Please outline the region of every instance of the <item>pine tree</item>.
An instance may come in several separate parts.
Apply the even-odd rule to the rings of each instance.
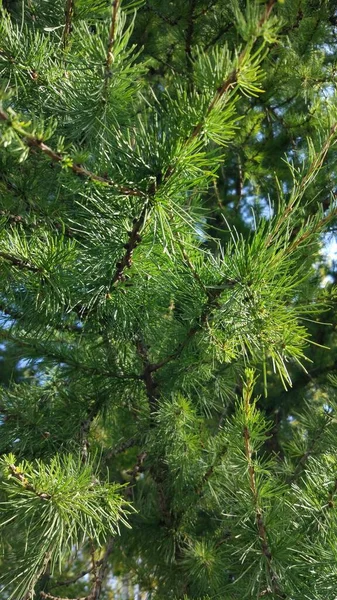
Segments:
[[[336,7],[333,0],[210,1],[108,0],[2,0],[0,34],[1,105],[0,182],[0,330],[5,369],[1,377],[0,498],[0,599],[42,600],[132,598],[187,600],[262,598],[333,600],[336,595],[337,484],[336,353],[334,271],[322,254],[328,231],[333,233],[336,213],[334,198],[337,119],[334,90]]]

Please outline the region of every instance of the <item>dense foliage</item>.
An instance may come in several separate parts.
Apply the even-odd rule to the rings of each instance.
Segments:
[[[337,18],[335,0],[185,0],[2,0],[0,32],[0,256],[1,412],[0,461],[0,598],[107,600],[111,598],[238,599],[334,600],[337,580],[337,495],[336,354],[334,266],[323,250],[334,232],[336,209],[334,200],[337,117],[335,90]]]

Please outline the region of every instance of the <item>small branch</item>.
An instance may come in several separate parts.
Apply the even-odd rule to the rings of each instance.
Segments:
[[[144,382],[147,395],[149,402],[151,416],[157,409],[158,396],[157,391],[157,384],[153,378],[153,366],[150,362],[148,356],[148,351],[146,347],[144,342],[139,338],[136,343],[137,350],[143,364],[143,369],[142,378]]]
[[[280,591],[278,580],[278,577],[272,566],[272,555],[268,540],[267,533],[262,510],[260,506],[258,489],[256,483],[256,476],[254,462],[252,457],[251,436],[247,422],[248,423],[250,409],[250,399],[253,391],[253,387],[252,383],[247,383],[244,388],[243,396],[244,402],[244,408],[246,423],[243,430],[244,444],[244,448],[248,467],[249,483],[255,510],[255,517],[257,529],[260,541],[261,550],[266,560],[267,573],[268,573],[270,581],[271,591],[277,598],[286,598],[286,595]]]
[[[311,440],[306,451],[300,458],[298,462],[292,475],[288,478],[288,483],[293,483],[298,477],[303,470],[310,456],[312,455],[323,436],[325,432],[327,427],[331,422],[332,417],[329,413],[325,413],[325,419],[322,425],[318,431],[316,431]]]
[[[270,233],[266,241],[266,245],[269,246],[274,240],[281,227],[286,221],[300,197],[303,195],[306,189],[311,182],[316,172],[322,167],[327,154],[331,146],[335,141],[337,129],[337,123],[335,123],[330,130],[327,138],[321,150],[317,153],[306,174],[300,183],[297,192],[282,214],[275,227],[273,232]],[[302,236],[295,239],[287,248],[287,253],[293,250],[312,234],[313,230],[305,232]],[[336,215],[337,209],[335,209],[317,223],[314,230],[318,231]]]
[[[64,49],[67,47],[68,41],[72,28],[72,22],[74,11],[74,0],[66,0],[65,17],[65,25],[63,33],[63,45]]]
[[[0,258],[2,258],[13,265],[19,268],[19,269],[28,270],[35,273],[43,273],[42,269],[33,265],[29,262],[27,260],[23,260],[16,257],[8,253],[0,251]]]
[[[177,234],[177,238],[178,244],[182,254],[184,261],[190,270],[193,276],[193,277],[198,284],[201,289],[205,294],[208,298],[213,295],[212,294],[209,289],[205,286],[201,279],[199,274],[194,267],[183,245],[183,243],[179,234]]]
[[[112,536],[108,541],[106,549],[103,557],[100,562],[100,566],[96,574],[93,589],[89,599],[94,600],[98,600],[101,594],[102,590],[102,586],[105,578],[108,565],[108,560],[113,550],[114,540]]]
[[[118,11],[120,3],[120,0],[113,0],[112,5],[111,24],[110,22],[109,36],[107,50],[107,55],[106,59],[104,75],[103,96],[103,101],[107,103],[107,93],[109,85],[109,82],[112,76],[112,72],[113,54],[112,50],[115,42]]]
[[[171,26],[174,26],[178,24],[182,17],[183,16],[180,16],[176,18],[172,18],[168,17],[165,15],[161,14],[158,10],[151,6],[149,0],[146,1],[146,6],[147,10],[152,12],[162,20],[166,23]]]
[[[112,5],[112,12],[110,28],[109,33],[109,38],[107,50],[106,69],[106,78],[111,74],[111,67],[113,60],[113,56],[112,49],[115,42],[115,37],[117,18],[120,0],[113,0]]]
[[[47,145],[40,139],[27,131],[18,124],[4,111],[0,109],[0,121],[7,122],[20,137],[27,147],[34,147],[38,149],[56,163],[62,164],[62,166],[72,171],[76,174],[84,177],[92,181],[95,181],[107,186],[114,188],[117,192],[127,196],[146,197],[146,194],[140,190],[130,188],[126,186],[120,185],[105,176],[101,176],[94,173],[82,166],[71,161],[67,162],[67,157],[55,151]]]
[[[331,509],[335,507],[335,505],[334,498],[337,492],[337,477],[334,482],[333,488],[331,489],[329,493],[328,504],[328,508]]]
[[[141,241],[140,233],[146,221],[147,216],[148,212],[148,203],[146,202],[141,213],[139,218],[134,218],[132,230],[128,234],[129,240],[124,246],[126,251],[123,256],[120,260],[116,265],[116,270],[114,275],[112,279],[111,285],[113,286],[117,284],[125,279],[124,272],[125,268],[130,268],[132,264],[132,260],[133,252],[138,245]]]
[[[49,500],[53,497],[49,493],[37,491],[35,487],[31,484],[29,482],[27,478],[23,472],[13,464],[9,464],[8,467],[13,478],[17,479],[21,483],[23,488],[27,490],[32,492],[42,500]]]
[[[157,363],[152,364],[150,367],[151,372],[155,372],[180,356],[182,352],[190,341],[208,320],[210,315],[215,308],[218,307],[218,301],[219,297],[223,291],[223,286],[219,284],[218,288],[208,291],[208,300],[203,309],[202,312],[197,321],[189,330],[185,338],[177,347],[175,351]],[[226,280],[226,286],[233,286],[238,282],[230,280]]]
[[[88,573],[96,571],[92,590],[88,596],[72,599],[53,595],[45,592],[40,592],[40,597],[44,600],[99,600],[102,591],[102,587],[106,574],[109,556],[112,554],[114,540],[112,537],[108,540],[106,549],[102,559],[95,562],[93,566],[89,571],[83,572],[76,578],[57,585],[65,585],[76,582],[79,578],[84,576]]]
[[[92,594],[87,595],[89,596],[81,597],[73,598],[73,599],[66,597],[55,596],[49,593],[44,592],[40,590],[40,597],[44,600],[93,600],[93,598]]]
[[[124,452],[128,449],[137,445],[137,440],[134,438],[130,438],[130,439],[126,441],[119,444],[109,451],[108,451],[104,457],[104,461],[110,460],[112,458]]]
[[[78,575],[74,577],[64,581],[59,581],[52,585],[52,587],[61,587],[70,585],[77,582],[80,579],[93,572],[93,567],[92,567],[87,570],[85,570],[81,571]],[[96,561],[96,566],[99,565],[100,561]]]
[[[193,64],[192,49],[192,41],[194,30],[194,13],[196,6],[196,0],[189,0],[188,18],[187,25],[185,43],[185,51],[187,67],[187,70],[190,77],[190,84],[192,88],[192,68]]]

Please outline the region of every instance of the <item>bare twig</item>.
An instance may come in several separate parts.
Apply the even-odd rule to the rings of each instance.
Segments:
[[[114,539],[111,537],[108,541],[104,554],[101,560],[95,561],[93,567],[89,571],[81,573],[80,576],[74,579],[57,585],[65,585],[76,582],[81,577],[91,572],[94,573],[94,578],[92,590],[87,596],[79,598],[73,599],[57,596],[41,591],[39,596],[44,600],[99,600],[100,596],[102,592],[102,588],[106,574],[109,556],[112,554]]]

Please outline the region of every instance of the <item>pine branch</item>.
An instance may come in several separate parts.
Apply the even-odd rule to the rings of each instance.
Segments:
[[[21,126],[3,110],[0,110],[0,121],[6,122],[19,136],[24,144],[28,147],[36,148],[53,160],[55,162],[60,164],[73,172],[77,175],[113,188],[120,194],[128,196],[144,197],[147,195],[140,190],[131,188],[118,184],[107,177],[96,174],[80,165],[67,160],[67,157],[61,153],[56,152],[35,135],[28,132]]]

